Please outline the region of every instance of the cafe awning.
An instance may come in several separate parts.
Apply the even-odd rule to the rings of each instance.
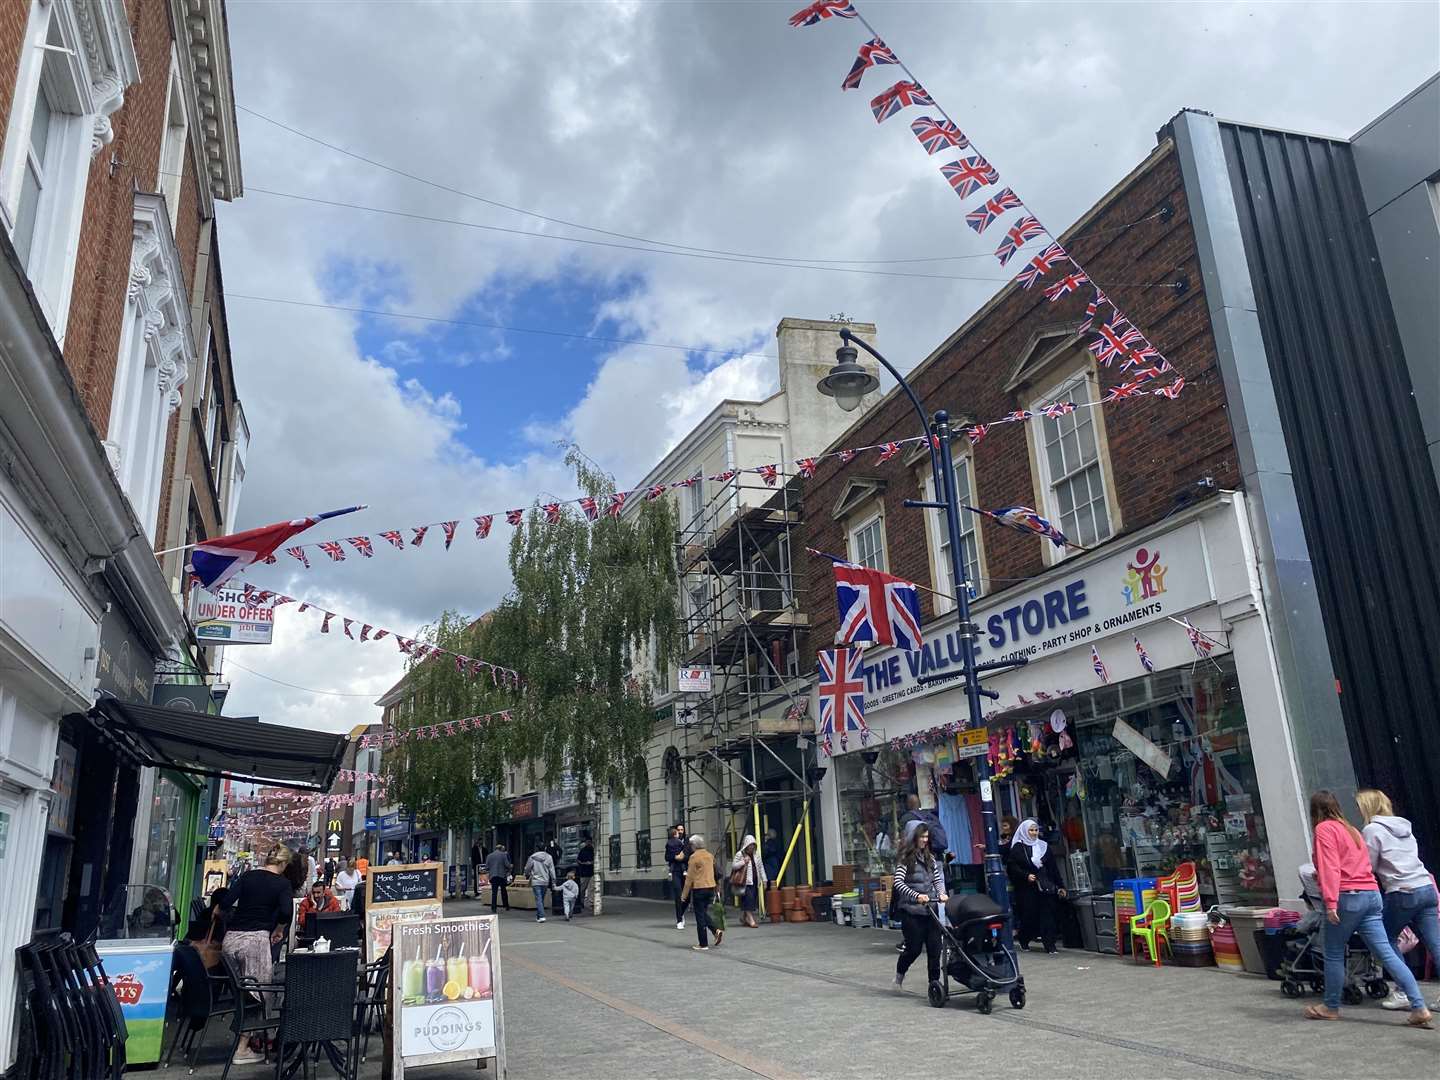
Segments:
[[[140,763],[194,775],[222,777],[247,782],[324,791],[332,785],[348,742],[345,735],[263,723],[257,717],[230,717],[204,714],[192,710],[123,702],[107,697],[96,704],[89,714],[99,727]]]

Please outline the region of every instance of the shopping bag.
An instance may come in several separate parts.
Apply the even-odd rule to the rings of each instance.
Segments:
[[[708,917],[711,928],[722,931],[726,930],[725,905],[718,898],[711,903],[708,912]]]
[[[1406,955],[1420,943],[1418,937],[1409,926],[1405,926],[1399,933],[1396,944],[1399,952]]]

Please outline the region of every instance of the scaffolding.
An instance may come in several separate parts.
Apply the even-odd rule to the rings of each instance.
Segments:
[[[724,811],[732,852],[744,832],[762,838],[772,808],[779,833],[791,832],[786,863],[805,867],[801,872],[808,879],[813,861],[809,817],[813,787],[806,753],[798,749],[800,736],[813,737],[809,707],[812,664],[805,660],[810,620],[802,605],[792,562],[792,537],[803,520],[799,486],[792,482],[769,488],[755,472],[741,472],[724,482],[679,533],[677,555],[684,611],[681,667],[709,669],[712,678],[709,693],[677,693],[674,705],[677,728],[683,733],[680,760],[685,771],[686,812]],[[795,848],[804,831],[803,863]]]

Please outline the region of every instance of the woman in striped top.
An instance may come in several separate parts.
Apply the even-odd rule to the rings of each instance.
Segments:
[[[900,849],[893,882],[904,936],[904,948],[898,960],[894,985],[897,991],[901,991],[906,972],[922,951],[926,952],[928,980],[932,983],[939,981],[941,945],[939,923],[930,910],[930,905],[947,901],[942,860],[930,849],[930,827],[922,822],[912,821],[906,825],[906,837]]]

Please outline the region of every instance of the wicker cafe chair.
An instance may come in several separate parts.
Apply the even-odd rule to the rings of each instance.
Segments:
[[[358,1056],[355,1052],[355,1013],[357,997],[357,952],[344,951],[324,953],[292,953],[286,962],[285,993],[277,1036],[276,1077],[288,1076],[303,1065],[308,1070],[307,1058],[322,1050],[340,1077],[355,1078]]]

